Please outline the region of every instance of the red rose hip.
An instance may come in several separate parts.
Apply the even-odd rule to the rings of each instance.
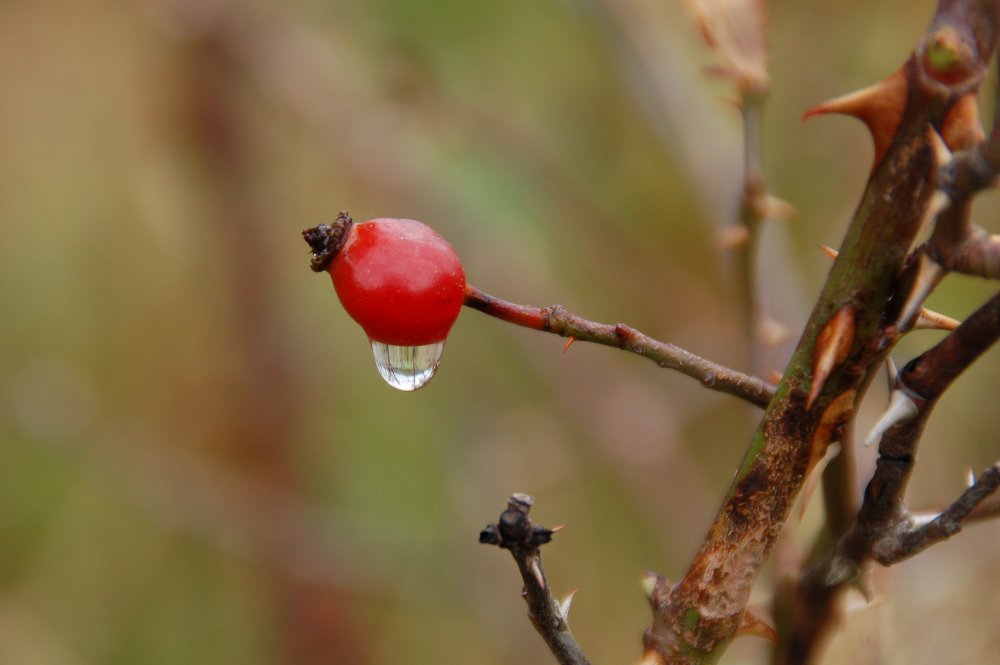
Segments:
[[[390,385],[403,390],[415,390],[428,382],[438,366],[446,337],[457,317],[464,299],[465,277],[461,262],[451,245],[427,225],[415,220],[382,218],[354,224],[346,213],[341,213],[332,225],[323,225],[304,231],[303,235],[313,250],[312,269],[330,272],[337,295],[346,311],[364,330],[369,337],[379,372]]]

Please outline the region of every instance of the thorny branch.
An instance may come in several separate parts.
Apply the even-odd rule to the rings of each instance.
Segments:
[[[542,568],[540,550],[541,546],[550,541],[555,530],[532,525],[529,514],[534,498],[518,493],[511,496],[506,510],[502,512],[497,523],[487,525],[481,532],[479,538],[481,543],[495,545],[512,553],[524,583],[522,594],[528,606],[530,620],[561,665],[590,665],[588,661],[570,632],[567,622],[569,602],[560,603],[553,595]]]
[[[1000,338],[1000,294],[999,292],[938,344],[909,363],[898,375],[890,407],[876,426],[876,433],[883,432],[879,448],[880,457],[869,485],[855,526],[842,542],[830,575],[832,584],[850,578],[870,557],[888,566],[954,534],[972,510],[998,487],[997,468],[987,471],[955,504],[930,522],[915,528],[903,504],[904,495],[914,466],[919,438],[936,402],[956,378]]]
[[[704,387],[738,397],[760,407],[766,407],[774,394],[774,386],[760,379],[714,363],[675,345],[657,340],[625,324],[606,324],[587,320],[569,312],[563,306],[533,307],[511,303],[467,285],[465,305],[506,322],[536,330],[552,333],[574,340],[590,342],[625,350],[648,358],[661,367],[678,371],[701,382]]]
[[[937,543],[945,540],[959,532],[974,509],[988,497],[994,494],[1000,485],[1000,463],[984,471],[970,487],[950,506],[935,518],[894,537],[884,539],[879,542],[874,553],[876,560],[883,565],[891,565],[917,554]]]

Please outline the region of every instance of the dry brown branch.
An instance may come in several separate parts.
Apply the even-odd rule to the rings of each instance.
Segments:
[[[561,665],[590,665],[571,633],[567,625],[568,603],[561,604],[554,596],[542,569],[540,547],[550,541],[555,530],[532,525],[529,515],[534,499],[524,493],[511,495],[506,510],[501,513],[497,523],[489,524],[480,533],[479,539],[481,543],[495,545],[510,552],[516,563],[524,584],[522,594],[528,606],[531,622]]]
[[[878,563],[888,566],[909,558],[923,551],[933,545],[948,539],[959,532],[974,509],[981,505],[984,500],[994,494],[1000,486],[1000,463],[984,471],[976,480],[960,497],[938,516],[927,522],[901,533],[892,533],[878,542],[873,551],[873,556]]]

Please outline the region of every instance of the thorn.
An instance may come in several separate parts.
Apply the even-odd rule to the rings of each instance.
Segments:
[[[832,559],[824,579],[824,583],[830,587],[836,586],[860,578],[861,571],[856,562],[840,554],[836,554]]]
[[[792,333],[791,329],[781,322],[769,317],[764,317],[759,322],[757,326],[757,338],[762,345],[773,348],[778,346],[786,341],[791,337]]]
[[[921,254],[916,276],[910,291],[895,323],[895,329],[900,330],[907,330],[906,326],[912,326],[912,320],[919,312],[924,301],[947,273],[943,267],[925,254]]]
[[[853,345],[855,333],[855,311],[853,306],[849,303],[844,305],[832,315],[818,336],[813,355],[812,385],[806,404],[807,411],[811,408],[833,370],[845,361]]]
[[[544,590],[546,587],[545,579],[541,570],[538,558],[536,556],[531,558],[530,568],[533,575],[540,588]]]
[[[938,189],[932,195],[928,202],[919,225],[919,228],[923,229],[930,225],[930,222],[934,219],[946,208],[952,204],[952,200],[944,190]]]
[[[579,589],[574,589],[565,596],[559,603],[559,613],[564,623],[568,624],[568,615],[574,597]]]
[[[556,525],[558,526],[551,527],[549,530],[552,534],[554,534],[566,528],[566,525]]]
[[[939,215],[953,203],[951,198],[944,190],[939,188],[931,196],[927,203],[918,226],[919,229],[924,229],[930,226],[932,222],[937,219]]]
[[[765,219],[779,221],[788,221],[798,216],[799,212],[791,203],[777,197],[770,195],[766,195],[763,201],[763,210]]]
[[[724,250],[730,250],[739,249],[745,247],[749,240],[749,230],[744,224],[731,224],[719,229],[716,233],[716,240],[720,248]]]
[[[855,117],[865,123],[873,139],[874,151],[873,170],[880,162],[892,141],[900,123],[906,106],[908,94],[908,82],[904,69],[900,69],[888,78],[879,83],[861,90],[826,101],[808,110],[803,116],[803,120],[819,115],[830,113],[840,113]]]
[[[916,329],[953,331],[960,325],[960,321],[946,315],[922,307],[912,328]]]
[[[875,425],[865,441],[865,446],[870,446],[880,440],[884,433],[894,426],[911,420],[919,414],[919,408],[904,388],[898,388],[892,392],[889,406]]]
[[[840,253],[831,247],[821,244],[820,248],[822,252],[832,259],[836,259]]]
[[[860,568],[858,576],[853,581],[852,587],[861,595],[861,600],[853,599],[849,598],[845,606],[845,613],[849,616],[857,613],[863,610],[871,608],[874,604],[883,602],[885,598],[877,596],[873,583],[872,576],[864,568]]]
[[[805,515],[806,511],[811,499],[819,485],[824,471],[827,465],[840,453],[841,449],[839,441],[828,446],[823,456],[816,462],[812,466],[806,477],[800,493],[799,516],[800,523]]]
[[[666,665],[666,662],[663,656],[656,652],[655,649],[650,648],[645,651],[643,655],[643,659],[638,665]]]
[[[743,611],[743,614],[740,619],[740,623],[735,633],[735,637],[746,636],[762,637],[773,643],[777,643],[777,634],[774,628],[760,617],[748,609]]]
[[[577,339],[576,337],[572,336],[568,336],[564,344],[563,349],[563,353],[567,352]]]
[[[976,484],[977,480],[975,472],[973,466],[969,465],[966,472],[966,479],[967,487],[972,487]]]
[[[928,125],[927,132],[930,143],[934,153],[935,161],[936,166],[939,168],[948,163],[952,158],[952,151],[942,136],[932,125]]]
[[[952,151],[967,150],[985,141],[985,136],[980,119],[976,96],[974,92],[965,95],[957,100],[943,121],[941,127],[941,134],[944,141]]]
[[[891,356],[886,356],[885,363],[886,375],[888,383],[888,386],[890,393],[895,387],[898,375],[898,370],[894,361]]]
[[[645,596],[648,600],[652,599],[660,577],[655,572],[649,571],[643,577],[641,581],[641,585]]]
[[[776,384],[780,383],[784,376],[780,370],[773,369],[768,372],[768,378],[770,382]]]

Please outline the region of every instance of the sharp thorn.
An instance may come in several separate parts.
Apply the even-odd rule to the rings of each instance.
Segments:
[[[764,218],[769,220],[782,221],[788,221],[798,216],[798,210],[790,203],[780,198],[770,195],[766,195],[763,202]]]
[[[891,356],[886,356],[885,363],[886,375],[888,382],[888,386],[891,394],[891,392],[896,384],[898,374],[898,370],[896,365]]]
[[[853,306],[849,303],[844,305],[833,314],[824,326],[817,339],[813,354],[812,386],[806,404],[807,411],[811,408],[832,372],[845,361],[854,343],[855,331],[855,311]]]
[[[865,441],[865,446],[870,446],[879,441],[886,432],[895,425],[903,423],[912,419],[918,415],[919,409],[905,389],[897,389],[892,392],[889,406],[875,425]]]
[[[544,590],[546,587],[546,583],[537,557],[533,557],[530,564],[530,568],[533,575],[540,588]]]
[[[916,320],[913,325],[913,329],[934,330],[940,330],[951,331],[956,329],[961,324],[958,320],[935,311],[922,307],[919,312]]]
[[[741,249],[747,246],[750,237],[748,228],[742,224],[732,224],[720,229],[716,233],[716,240],[720,248],[724,250],[730,250]]]
[[[836,259],[840,253],[831,247],[821,244],[820,248],[822,252],[832,259]]]
[[[743,611],[743,614],[735,634],[737,637],[742,636],[749,636],[760,637],[768,640],[773,643],[777,643],[777,633],[773,627],[769,623],[753,612],[748,609]]]
[[[914,320],[926,299],[947,273],[943,267],[925,254],[920,254],[916,277],[910,291],[895,323],[895,329],[900,330],[908,330],[913,326]]]
[[[559,603],[559,609],[560,615],[564,623],[568,624],[568,614],[574,597],[578,590],[579,589],[574,589],[565,596]]]
[[[804,114],[803,119],[829,113],[839,113],[856,117],[866,125],[873,139],[874,151],[873,169],[881,160],[892,141],[900,124],[907,101],[909,84],[905,72],[901,69],[888,78],[870,87],[826,101],[810,109]]]
[[[949,162],[952,158],[952,152],[943,138],[933,126],[929,124],[928,129],[928,135],[932,148],[934,152],[935,162],[938,168],[940,168]]]
[[[799,513],[798,517],[800,522],[804,519],[807,509],[812,498],[822,479],[823,472],[828,465],[836,456],[840,454],[841,447],[839,442],[835,442],[828,446],[823,456],[811,466],[807,474],[800,493]]]
[[[943,140],[952,151],[968,150],[984,141],[985,136],[979,114],[976,92],[970,92],[957,100],[941,124],[941,135]]]

